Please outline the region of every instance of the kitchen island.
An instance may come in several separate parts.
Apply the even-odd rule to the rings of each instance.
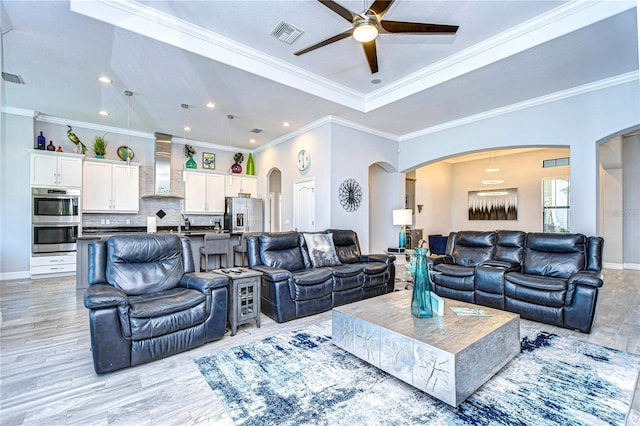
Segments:
[[[76,281],[76,290],[83,291],[89,286],[88,279],[88,247],[90,242],[95,241],[103,241],[114,235],[122,235],[147,233],[146,227],[96,227],[83,229],[81,236],[77,238],[77,258]],[[159,227],[157,233],[170,233],[190,238],[195,269],[199,269],[199,250],[204,244],[204,236],[206,233],[223,232],[229,232],[225,230],[219,231],[214,231],[212,227],[200,227],[194,226],[187,230],[181,229],[179,233],[176,227]],[[233,259],[233,245],[238,244],[239,236],[231,235],[227,255],[227,259]]]

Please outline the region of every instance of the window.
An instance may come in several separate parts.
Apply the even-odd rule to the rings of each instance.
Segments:
[[[562,233],[570,232],[569,215],[569,191],[570,187],[568,178],[557,178],[555,179],[543,179],[542,183],[543,203],[543,232]]]

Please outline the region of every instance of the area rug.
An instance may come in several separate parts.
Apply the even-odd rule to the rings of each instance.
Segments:
[[[522,352],[456,409],[410,386],[331,344],[331,321],[295,332],[291,332],[195,359],[196,366],[237,425],[415,425],[623,425],[631,404],[640,365],[640,356],[528,328],[521,326]]]

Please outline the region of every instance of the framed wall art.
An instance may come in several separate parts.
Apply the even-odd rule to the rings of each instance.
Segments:
[[[498,189],[475,191],[468,191],[468,220],[517,220],[518,199],[517,188],[509,188],[507,189]]]
[[[215,169],[215,154],[211,153],[203,152],[203,166],[202,164],[203,169]]]

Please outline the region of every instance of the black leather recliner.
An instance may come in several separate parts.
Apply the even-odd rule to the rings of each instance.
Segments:
[[[441,296],[519,313],[523,318],[589,333],[596,314],[599,290],[602,285],[602,254],[604,242],[601,237],[587,237],[582,234],[525,233],[520,231],[499,231],[493,232],[462,231],[450,233],[446,256],[437,258],[429,257],[428,261],[434,272],[433,277],[434,291]]]
[[[89,286],[85,294],[84,304],[90,311],[90,329],[94,368],[98,374],[116,370],[172,355],[224,337],[227,316],[227,295],[228,277],[219,274],[207,273],[195,273],[190,240],[170,234],[112,236],[106,241],[96,241],[89,244]]]
[[[333,235],[333,241],[340,264],[332,266],[313,268],[303,234],[296,232],[267,233],[247,237],[247,251],[249,267],[263,273],[261,291],[261,312],[280,323],[326,311],[334,307],[393,291],[395,272],[393,255],[361,255],[357,233],[347,230],[326,230]]]

